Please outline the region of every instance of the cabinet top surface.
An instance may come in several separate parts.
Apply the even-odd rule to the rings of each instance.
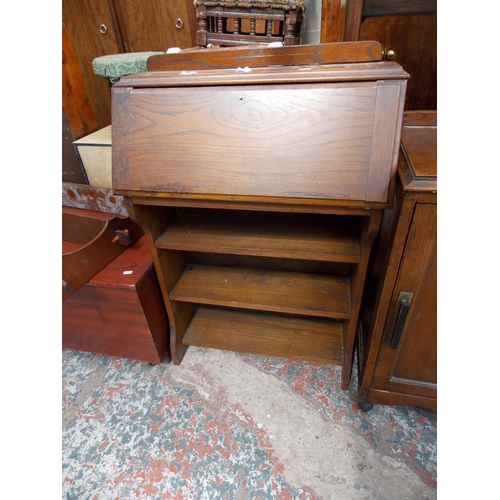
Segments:
[[[391,80],[406,80],[409,76],[398,64],[392,61],[383,61],[379,62],[338,64],[291,66],[280,66],[253,68],[210,69],[195,71],[152,71],[126,76],[116,83],[113,87],[175,87],[217,85],[243,85],[256,84],[295,83],[358,81]]]
[[[400,149],[405,161],[399,161],[399,167],[405,189],[420,189],[425,186],[427,190],[437,191],[437,112],[407,112],[404,116],[401,138],[402,144]]]

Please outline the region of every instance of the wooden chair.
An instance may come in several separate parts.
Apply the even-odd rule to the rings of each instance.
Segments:
[[[198,22],[197,37],[197,44],[201,47],[205,47],[211,44],[219,46],[230,46],[246,44],[281,42],[286,46],[299,44],[302,19],[305,8],[304,0],[247,0],[243,1],[227,0],[194,0]]]

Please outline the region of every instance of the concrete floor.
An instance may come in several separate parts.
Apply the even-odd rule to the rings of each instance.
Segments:
[[[362,413],[355,404],[356,372],[348,391],[340,391],[340,368],[314,363],[190,347],[181,365],[177,366],[168,361],[158,366],[92,354],[63,350],[63,499],[91,499],[260,499],[423,500],[437,498],[436,459],[436,416],[422,409],[376,405],[369,413]]]

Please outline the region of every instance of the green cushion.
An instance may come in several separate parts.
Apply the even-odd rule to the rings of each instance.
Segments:
[[[157,54],[163,54],[163,52],[138,52],[134,53],[128,53],[109,55],[98,57],[93,60],[92,63],[93,70],[95,74],[109,79],[111,83],[115,83],[123,76],[147,71],[147,59],[151,56]]]

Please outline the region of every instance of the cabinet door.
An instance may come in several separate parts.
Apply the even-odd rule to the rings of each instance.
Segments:
[[[196,45],[196,13],[192,0],[150,0],[146,1],[128,0],[114,0],[115,9],[123,41],[127,52],[161,51],[165,52],[170,47],[188,48]]]
[[[391,303],[383,340],[380,348],[372,381],[371,388],[390,392],[430,398],[437,398],[437,264],[436,246],[437,206],[433,204],[417,204],[413,216]],[[407,311],[400,307],[399,300],[402,295],[411,298]],[[398,319],[402,321],[401,336],[397,342]]]
[[[109,83],[106,79],[94,74],[92,66],[93,59],[100,56],[119,53],[123,52],[120,38],[114,15],[112,13],[112,5],[106,0],[63,0],[62,7],[62,19],[68,31],[93,112],[99,129],[111,124],[110,99]]]
[[[437,13],[423,13],[419,14],[393,15],[369,17],[362,21],[359,40],[375,40],[380,42],[385,54],[385,58],[395,60],[411,75],[408,83],[405,104],[405,110],[437,110]]]

